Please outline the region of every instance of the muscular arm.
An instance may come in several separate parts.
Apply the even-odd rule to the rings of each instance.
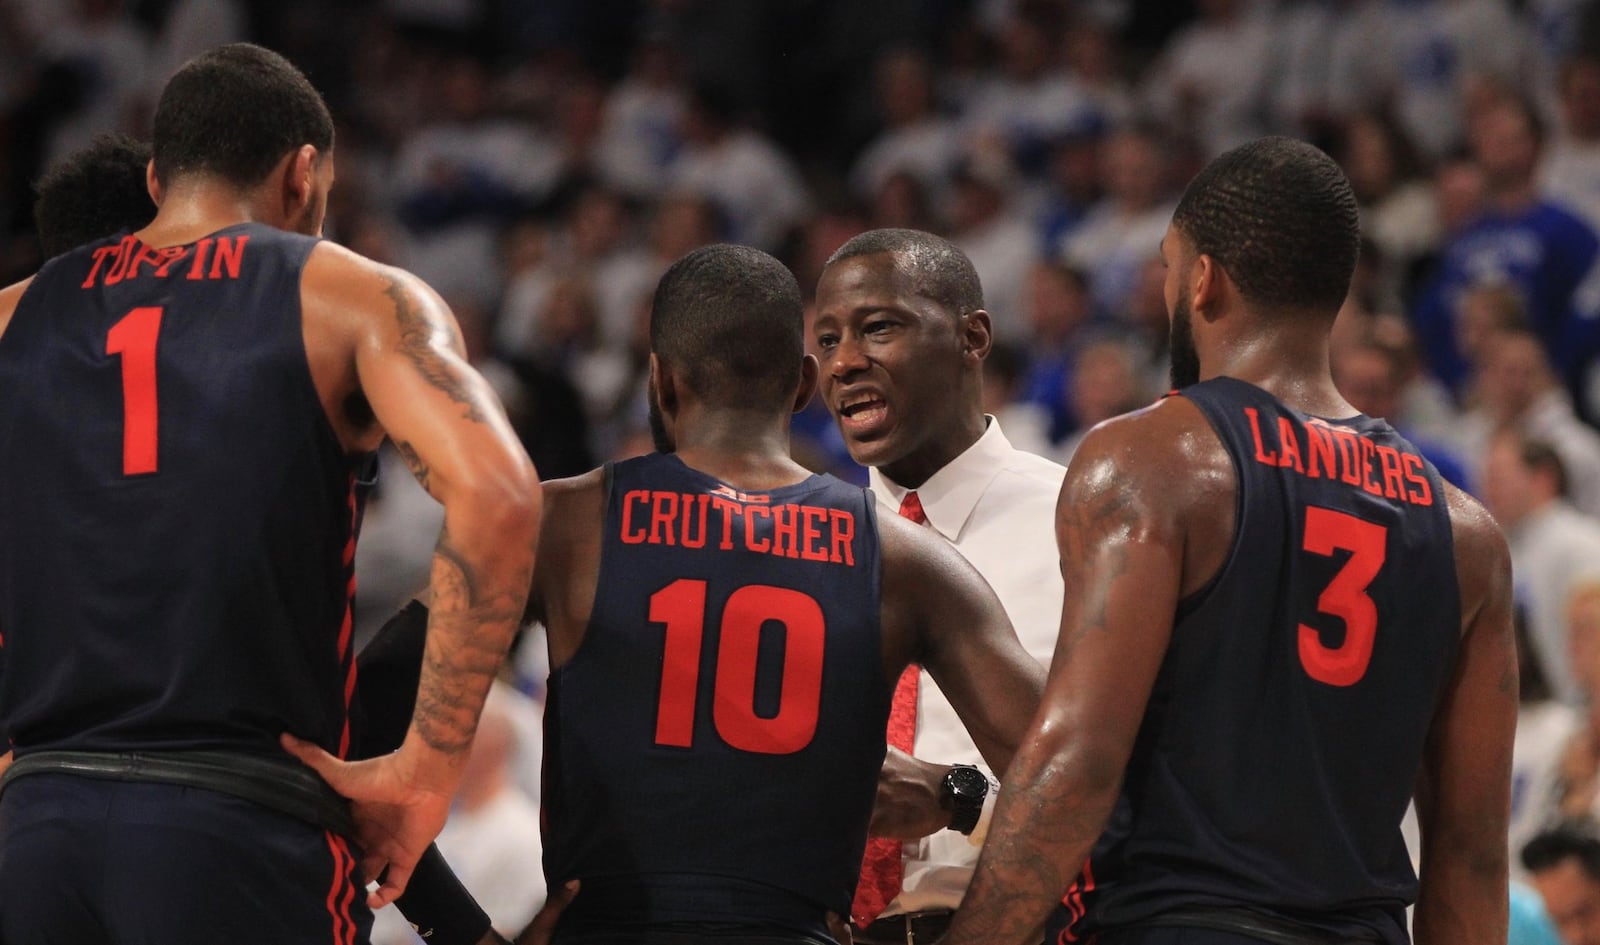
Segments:
[[[1472,945],[1505,942],[1508,918],[1508,821],[1512,745],[1518,702],[1516,657],[1512,621],[1511,570],[1505,540],[1486,512],[1457,489],[1448,487],[1462,600],[1463,635],[1456,671],[1430,729],[1416,801],[1422,835],[1420,886],[1414,921],[1416,945]]]
[[[884,558],[882,596],[892,622],[903,615],[911,631],[911,652],[902,651],[886,669],[894,679],[907,662],[920,662],[943,690],[985,760],[996,773],[1009,767],[1040,699],[1044,673],[1039,664],[1024,651],[1000,602],[978,572],[948,544],[898,518],[885,517],[879,522]]]
[[[350,346],[357,389],[422,484],[445,508],[444,525],[433,556],[427,636],[415,710],[401,749],[389,756],[343,767],[301,745],[292,749],[355,801],[369,877],[387,865],[388,874],[372,905],[384,905],[402,890],[413,864],[440,828],[459,779],[490,682],[503,659],[523,612],[532,570],[541,499],[537,476],[486,382],[468,365],[453,317],[438,296],[409,274],[376,264],[324,243],[308,261],[302,283],[308,323],[331,325],[326,335]]]
[[[1099,427],[1085,439],[1070,468],[1057,505],[1057,535],[1066,590],[1060,634],[1043,703],[1007,777],[975,875],[947,939],[951,945],[1036,942],[1042,924],[1085,861],[1112,810],[1148,699],[1168,644],[1177,603],[1186,588],[1184,503],[1195,496],[1182,486],[1181,411],[1194,409],[1187,404],[1155,408]]]
[[[18,302],[32,281],[32,276],[21,282],[0,289],[0,336],[3,336],[15,312]]]

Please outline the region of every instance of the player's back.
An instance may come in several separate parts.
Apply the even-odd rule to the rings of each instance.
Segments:
[[[600,570],[594,607],[581,646],[551,677],[545,724],[545,870],[552,885],[578,877],[582,890],[562,919],[557,939],[649,930],[762,929],[812,937],[825,936],[823,913],[848,914],[883,754],[889,690],[880,635],[878,535],[869,493],[822,475],[771,492],[743,493],[661,453],[608,466]]]
[[[113,751],[204,748],[279,754],[277,734],[286,730],[342,751],[351,674],[348,605],[354,527],[353,470],[325,415],[308,364],[301,321],[299,274],[317,241],[255,224],[239,224],[186,245],[153,249],[130,235],[91,244],[50,261],[26,289],[0,345],[0,636],[7,668],[0,685],[0,711],[20,756],[42,749]]]
[[[1238,484],[1233,547],[1216,579],[1182,603],[1112,818],[1080,881],[1066,897],[1067,939],[1101,929],[1141,924],[1280,923],[1324,929],[1343,939],[1406,942],[1404,909],[1417,887],[1399,827],[1413,789],[1429,725],[1452,672],[1461,627],[1452,535],[1442,480],[1416,450],[1383,421],[1363,417],[1332,421],[1301,415],[1249,383],[1220,377],[1181,392],[1200,408],[1232,457]]]

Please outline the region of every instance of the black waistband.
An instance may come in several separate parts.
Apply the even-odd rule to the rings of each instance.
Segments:
[[[952,912],[921,913],[901,914],[877,919],[865,928],[854,930],[854,941],[866,945],[914,945],[918,943],[931,943],[943,936],[950,926],[953,916]]]
[[[1125,924],[1118,928],[1157,927],[1193,927],[1234,933],[1255,938],[1278,945],[1382,945],[1383,939],[1374,933],[1357,937],[1342,936],[1310,927],[1279,917],[1241,908],[1213,907],[1188,907],[1169,910],[1139,921]]]
[[[144,752],[111,753],[72,751],[38,751],[18,757],[0,777],[0,792],[12,781],[35,774],[60,774],[117,781],[159,783],[207,789],[246,800],[352,839],[355,833],[348,804],[311,769],[286,756],[282,761],[262,756],[218,751]]]

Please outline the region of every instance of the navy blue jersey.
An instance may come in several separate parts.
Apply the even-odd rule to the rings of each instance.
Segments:
[[[1405,943],[1404,907],[1415,898],[1416,879],[1399,829],[1420,765],[1427,730],[1453,671],[1460,633],[1459,597],[1446,495],[1439,474],[1385,422],[1364,417],[1333,421],[1298,414],[1252,384],[1220,377],[1182,391],[1206,416],[1233,460],[1238,482],[1235,534],[1230,554],[1214,582],[1182,603],[1109,826],[1065,902],[1064,943],[1176,909],[1240,908],[1355,939]]]
[[[676,456],[656,454],[609,466],[601,564],[593,613],[579,651],[551,675],[546,712],[544,812],[546,873],[551,887],[580,878],[584,889],[562,918],[563,928],[711,923],[769,927],[824,935],[823,912],[849,913],[884,750],[890,688],[884,674],[879,618],[879,545],[870,494],[825,475],[767,493],[743,493],[686,466]]]
[[[301,324],[300,277],[315,239],[244,223],[183,246],[153,250],[130,235],[91,244],[49,261],[25,292],[0,343],[0,593],[0,633],[7,667],[0,683],[0,718],[19,755],[42,749],[113,751],[201,748],[280,753],[278,733],[289,731],[339,753],[347,746],[347,702],[353,683],[349,614],[356,509],[352,470],[320,403],[309,368]]]

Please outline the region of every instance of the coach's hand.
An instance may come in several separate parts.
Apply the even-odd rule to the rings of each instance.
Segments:
[[[888,750],[879,776],[876,800],[869,827],[870,836],[906,840],[920,839],[946,828],[951,821],[951,811],[941,806],[941,784],[950,766],[922,761],[892,746]]]
[[[452,794],[422,782],[409,756],[402,751],[367,760],[353,762],[341,761],[316,745],[285,734],[280,738],[284,748],[314,770],[336,791],[351,800],[358,841],[363,849],[361,866],[365,881],[379,881],[379,888],[368,895],[368,906],[375,910],[396,900],[406,887],[416,863],[444,825]]]

